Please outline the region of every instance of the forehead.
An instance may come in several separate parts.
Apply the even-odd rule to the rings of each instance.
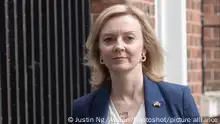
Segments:
[[[134,16],[130,15],[122,15],[114,17],[111,18],[104,24],[102,29],[100,33],[101,33],[101,35],[106,33],[110,33],[125,32],[141,32],[141,26],[139,22]]]

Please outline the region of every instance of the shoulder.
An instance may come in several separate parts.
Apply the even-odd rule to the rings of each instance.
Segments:
[[[73,117],[78,116],[78,117],[87,115],[92,104],[92,102],[96,96],[100,91],[102,89],[98,89],[93,91],[92,92],[78,98],[73,101],[72,108],[72,115]]]
[[[186,86],[172,83],[168,82],[160,82],[159,84],[158,82],[158,87],[159,87],[166,100],[169,101],[169,104],[175,106],[179,108],[182,108],[182,113],[184,116],[185,117],[199,117],[200,115],[196,104],[190,90],[189,86]]]
[[[92,91],[92,92],[78,98],[73,101],[73,102],[75,106],[79,106],[83,104],[81,103],[86,103],[90,102],[98,91],[99,90],[94,90],[96,91]]]
[[[163,94],[164,93],[169,94],[171,96],[177,96],[179,97],[183,95],[186,89],[186,91],[189,91],[190,90],[188,86],[186,86],[182,85],[169,82],[159,82],[161,83],[157,83],[159,87]]]
[[[181,103],[185,102],[184,101],[184,100],[188,100],[189,99],[189,96],[191,96],[190,88],[187,86],[182,85],[178,84],[176,84],[169,82],[161,82],[156,84],[158,85],[158,86],[160,90],[164,97],[172,103],[177,104],[177,103],[181,104],[181,106],[185,105]],[[187,95],[188,97],[186,97]]]

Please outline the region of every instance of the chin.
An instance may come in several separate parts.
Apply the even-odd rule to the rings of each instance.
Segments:
[[[131,67],[127,65],[113,65],[111,68],[112,71],[117,72],[122,72],[127,71],[131,69]]]

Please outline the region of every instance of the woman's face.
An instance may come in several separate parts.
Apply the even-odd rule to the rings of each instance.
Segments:
[[[118,71],[116,72],[124,71],[128,71],[138,66],[136,65],[141,65],[141,55],[143,52],[143,38],[141,29],[141,25],[137,19],[130,15],[124,15],[120,16],[117,16],[107,21],[101,31],[100,34],[99,40],[100,56],[104,62],[107,68],[111,71]]]

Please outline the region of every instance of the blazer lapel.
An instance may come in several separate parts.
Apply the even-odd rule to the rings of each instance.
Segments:
[[[107,88],[103,88],[101,89],[97,92],[95,97],[92,103],[92,105],[89,113],[90,117],[95,121],[90,122],[93,124],[96,124],[101,123],[105,121],[106,121],[108,111],[109,97],[109,89]]]
[[[154,123],[156,122],[153,122],[155,118],[161,119],[167,116],[168,116],[168,114],[166,110],[166,104],[162,95],[159,88],[155,82],[153,82],[150,80],[145,76],[144,77],[144,84],[145,100],[145,110],[146,114],[145,112],[147,118],[151,120],[153,124]],[[159,102],[161,104],[158,106],[154,106],[153,103],[155,102]]]

